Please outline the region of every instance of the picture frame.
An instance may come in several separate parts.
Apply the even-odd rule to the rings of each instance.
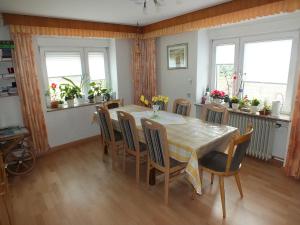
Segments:
[[[188,43],[182,43],[180,44],[179,44],[167,46],[167,55],[168,59],[167,61],[169,70],[178,69],[187,69],[188,67]]]

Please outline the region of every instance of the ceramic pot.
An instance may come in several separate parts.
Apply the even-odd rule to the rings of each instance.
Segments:
[[[217,104],[221,104],[222,103],[222,99],[217,98],[213,98],[213,103]]]
[[[71,100],[66,100],[68,107],[74,107],[74,99],[69,99]]]
[[[101,95],[97,95],[96,97],[95,95],[95,102],[98,103],[102,101],[102,96]]]
[[[58,101],[51,101],[51,108],[58,108]]]
[[[256,114],[258,111],[258,106],[250,106],[250,109],[252,114]]]
[[[232,103],[232,108],[235,112],[236,111],[239,109],[239,104],[237,103]]]

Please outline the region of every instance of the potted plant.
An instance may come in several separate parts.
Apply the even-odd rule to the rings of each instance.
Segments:
[[[51,102],[50,104],[51,108],[58,108],[57,92],[56,90],[57,86],[57,84],[56,83],[52,83],[50,86],[49,94],[50,96]]]
[[[271,106],[266,103],[265,102],[263,109],[259,111],[259,114],[262,115],[270,115],[271,113]]]
[[[239,108],[239,102],[240,100],[235,96],[233,96],[231,100],[232,108],[234,111],[238,110]]]
[[[96,82],[92,82],[88,85],[92,88],[91,89],[93,92],[95,98],[95,102],[100,102],[102,101],[101,94],[102,92],[101,91],[103,86],[103,82],[101,81],[97,83]],[[91,92],[89,91],[90,92],[89,94],[89,96]]]
[[[103,97],[104,102],[105,101],[109,101],[111,98],[111,89],[103,88],[102,90],[101,88],[101,93]]]
[[[60,90],[60,94],[61,98],[63,98],[67,103],[68,107],[74,107],[74,99],[77,98],[82,97],[81,89],[71,80],[65,77],[62,78],[69,82],[70,83],[60,84],[59,88]]]
[[[221,104],[223,99],[224,99],[225,93],[224,91],[214,90],[212,90],[210,94],[210,98],[211,97],[213,98],[213,102],[219,104]]]
[[[243,99],[239,101],[239,109],[243,111],[249,112],[249,106],[250,102],[247,96],[247,94]]]
[[[255,98],[251,101],[251,105],[250,108],[252,113],[255,114],[258,112],[258,107],[260,103],[261,102],[257,99]]]
[[[64,104],[64,101],[62,100],[58,100],[58,108],[63,108]]]
[[[89,103],[94,103],[95,98],[94,93],[94,91],[93,90],[89,90],[88,93],[88,97]]]

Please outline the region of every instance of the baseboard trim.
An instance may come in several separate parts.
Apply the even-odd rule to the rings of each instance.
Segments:
[[[79,145],[87,143],[92,141],[99,140],[101,136],[99,135],[95,135],[97,136],[93,136],[81,139],[75,141],[60,145],[49,148],[50,149],[46,152],[38,156],[38,157],[42,157],[57,151],[60,150],[73,147]]]

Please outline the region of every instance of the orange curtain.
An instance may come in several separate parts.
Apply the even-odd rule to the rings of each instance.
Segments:
[[[41,92],[40,90],[34,52],[33,50],[32,35],[23,33],[13,33],[12,37],[15,44],[14,56],[15,60],[15,65],[16,79],[18,91],[20,98],[23,117],[24,123],[26,127],[30,130],[32,137],[35,150],[38,156],[49,150],[46,126],[42,107],[41,96]]]
[[[134,95],[134,103],[139,104],[140,95],[144,95],[146,98],[151,100],[152,96],[156,96],[156,47],[155,38],[150,39],[135,39],[133,46],[132,58],[133,66],[132,64],[133,69]]]
[[[285,169],[288,176],[292,176],[298,179],[300,179],[300,74],[299,76],[298,87],[296,91],[296,97],[294,105],[294,109],[292,121],[290,139],[287,158]]]

